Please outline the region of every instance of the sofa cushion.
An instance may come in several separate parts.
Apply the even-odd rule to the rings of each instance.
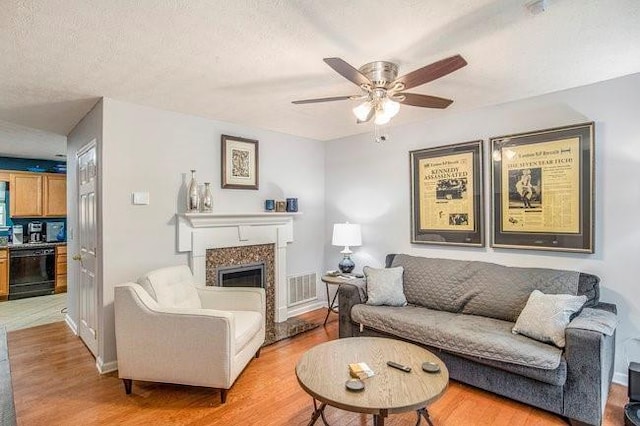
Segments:
[[[575,296],[562,294],[556,295],[549,295],[545,294],[535,289],[531,294],[525,307],[518,318],[512,330],[513,333],[518,333],[543,342],[551,343],[561,348],[565,347],[565,329],[570,321],[570,317],[581,309],[587,299],[585,295],[579,296]]]
[[[365,266],[363,272],[366,278],[367,294],[366,304],[373,305],[404,306],[408,304],[403,291],[403,267],[378,269]]]
[[[355,322],[392,335],[456,353],[514,364],[551,370],[559,368],[562,352],[559,348],[511,332],[514,323],[490,318],[435,310],[414,306],[398,307],[359,305],[352,307],[351,316]]]
[[[579,277],[579,272],[536,268],[509,267],[485,262],[427,258],[398,254],[393,258],[392,267],[404,266],[404,290],[408,303],[438,310],[482,316],[515,322],[526,303],[531,292],[536,289],[548,294],[577,294]]]
[[[162,268],[152,271],[143,276],[138,279],[138,282],[162,307],[191,308],[201,309],[201,302],[196,289],[193,285],[193,276],[189,267],[185,265]]]

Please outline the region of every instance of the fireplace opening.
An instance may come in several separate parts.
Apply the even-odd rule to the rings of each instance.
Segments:
[[[226,267],[218,267],[217,271],[218,285],[224,287],[251,287],[264,288],[265,272],[265,262],[257,263],[237,265]]]

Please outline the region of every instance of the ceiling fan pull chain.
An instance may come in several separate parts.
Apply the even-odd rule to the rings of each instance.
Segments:
[[[385,124],[383,125],[379,125],[374,123],[374,141],[377,143],[381,143],[386,142],[389,138],[390,137],[386,134],[386,130],[388,126]]]

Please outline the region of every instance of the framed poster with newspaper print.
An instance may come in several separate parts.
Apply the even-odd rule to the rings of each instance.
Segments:
[[[594,122],[491,138],[492,176],[492,226],[493,230],[492,247],[594,253],[593,209],[594,167],[593,151],[594,135]]]

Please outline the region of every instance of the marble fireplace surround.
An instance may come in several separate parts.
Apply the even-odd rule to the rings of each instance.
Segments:
[[[212,249],[273,244],[274,250],[274,293],[275,304],[274,317],[276,324],[287,320],[286,248],[289,243],[293,242],[293,217],[301,213],[186,213],[177,215],[177,230],[178,252],[189,252],[189,263],[198,285],[206,286],[206,263],[207,251]]]

